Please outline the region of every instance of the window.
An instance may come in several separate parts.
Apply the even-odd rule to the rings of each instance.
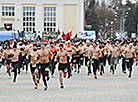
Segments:
[[[2,6],[2,16],[15,16],[14,11],[15,13],[14,9],[14,6]]]
[[[47,32],[55,32],[56,28],[56,7],[44,7],[44,31]]]
[[[23,7],[23,30],[26,32],[34,32],[35,30],[35,7]]]

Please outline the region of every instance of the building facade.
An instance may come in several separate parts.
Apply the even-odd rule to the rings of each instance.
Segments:
[[[77,33],[83,30],[84,26],[84,19],[83,0],[1,0],[0,3],[0,27],[3,27],[7,25],[7,24],[13,27],[12,28],[12,29],[26,32],[34,32],[38,33],[47,32],[55,32],[58,30],[66,32],[73,31],[73,33]]]

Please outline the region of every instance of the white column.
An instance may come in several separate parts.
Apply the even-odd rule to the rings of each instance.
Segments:
[[[0,2],[0,27],[2,27],[2,4]]]
[[[23,8],[21,3],[16,3],[15,6],[15,16],[14,27],[12,27],[16,30],[23,31]]]
[[[80,32],[84,30],[84,8],[83,10],[84,7],[83,0],[80,0],[78,3],[78,9],[77,22],[77,32]]]
[[[56,16],[57,22],[57,29],[61,30],[59,31],[64,31],[64,5],[61,1],[57,4],[57,8],[56,11],[57,9],[56,14],[57,18]]]
[[[36,22],[35,20],[36,29],[36,33],[42,37],[42,32],[44,31],[43,27],[44,29],[44,11],[42,3],[38,3],[36,4],[35,13],[36,11],[35,15],[36,19],[35,18]]]

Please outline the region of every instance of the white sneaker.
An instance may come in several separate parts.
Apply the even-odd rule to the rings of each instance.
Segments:
[[[8,79],[12,79],[12,77],[10,76],[8,76]]]

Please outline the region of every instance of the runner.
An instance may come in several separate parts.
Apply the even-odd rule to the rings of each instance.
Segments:
[[[135,55],[135,50],[132,43],[130,43],[128,47],[127,47],[123,53],[125,57],[125,60],[127,64],[127,69],[128,67],[129,74],[128,78],[131,78],[132,74],[132,70],[133,60],[133,55]]]
[[[73,56],[74,50],[75,48],[72,46],[70,41],[68,39],[66,46],[65,45],[65,49],[72,57],[73,60]],[[69,58],[67,61],[68,68],[67,66],[68,70],[68,77],[69,79],[71,75],[72,77],[72,71],[73,61],[69,62]]]
[[[103,73],[104,75],[104,55],[105,49],[102,44],[102,42],[99,46],[100,52],[99,57],[100,67],[99,65],[100,69],[99,67],[100,71],[100,75],[102,76]]]
[[[111,45],[110,50],[111,60],[110,73],[111,71],[113,75],[114,74],[117,66],[117,59],[119,51],[120,50],[116,47],[114,41]],[[120,55],[120,54],[119,53],[119,55]]]
[[[20,70],[19,69],[20,65],[19,67],[19,62],[21,55],[20,51],[18,50],[17,49],[17,45],[15,45],[14,44],[13,49],[11,52],[12,61],[11,59],[12,63],[12,65],[14,73],[14,77],[13,82],[16,82],[17,74],[17,68],[19,72]]]
[[[124,46],[121,47],[121,52],[122,56],[121,54],[122,58],[122,71],[125,75],[126,73],[126,64],[125,57],[123,53],[128,46],[127,42],[125,42]]]
[[[84,58],[84,52],[85,54],[84,46],[82,42],[81,41],[79,45],[80,53],[80,65],[83,66]]]
[[[90,50],[91,53],[89,54],[91,55],[90,58],[91,56],[90,61],[92,61],[93,61],[92,66],[93,64],[93,68],[94,78],[97,79],[96,73],[99,68],[99,55],[100,51],[96,44],[97,43],[93,43],[93,46]],[[92,59],[93,60],[91,60],[91,59]]]
[[[22,57],[22,66],[24,71],[24,66],[26,66],[26,73],[27,75],[28,67],[28,63],[29,65],[28,59],[28,55],[29,47],[27,46],[27,42],[24,42],[24,44],[22,48],[21,47]]]
[[[65,51],[63,47],[64,47],[63,44],[61,44],[60,45],[59,44],[60,50],[57,54],[56,60],[58,61],[59,59],[59,67],[58,65],[59,76],[60,86],[61,84],[60,88],[64,88],[62,75],[64,75],[64,78],[66,78],[67,72],[67,56],[69,56],[70,58],[69,62],[71,62],[71,58],[70,54],[69,53]]]
[[[79,47],[79,43],[76,43],[75,46],[75,51],[73,55],[73,67],[75,68],[75,72],[79,73],[80,71],[80,51],[81,51]],[[76,65],[78,67],[78,71],[76,67]]]
[[[135,48],[136,52],[136,67],[138,64],[138,43],[137,43]]]
[[[40,68],[41,66],[40,70],[42,74],[43,82],[45,86],[44,90],[47,90],[48,86],[45,78],[47,77],[47,81],[49,81],[50,76],[49,78],[49,53],[51,56],[51,60],[53,60],[53,56],[52,52],[48,49],[47,50],[44,43],[42,43],[41,48],[40,52],[39,50],[40,62]]]
[[[13,57],[9,55],[11,55],[11,49],[9,44],[7,44],[7,47],[5,52],[4,53],[5,57],[6,55],[6,65],[8,74],[10,79],[12,78],[11,75],[10,71],[11,67],[10,68],[11,61],[11,57]]]
[[[90,58],[90,47],[91,49],[90,41],[88,39],[86,42],[86,45],[84,49],[85,51],[85,66],[89,67],[88,68],[88,75],[89,77],[92,72],[91,71],[91,64],[88,64],[88,62]]]
[[[57,50],[54,46],[54,43],[52,42],[50,42],[50,46],[49,49],[52,53],[49,54],[50,66],[50,70],[52,73],[51,74],[52,78],[54,78],[54,74],[56,66],[55,65],[54,63],[53,65],[55,58],[55,57],[57,54]],[[53,55],[53,59],[52,57]]]
[[[39,62],[39,51],[37,49],[37,44],[34,44],[33,47],[33,51],[32,49],[29,56],[30,64],[30,68],[33,80],[35,85],[35,88],[36,90],[38,85],[37,84],[36,77],[38,81],[39,79],[38,80],[39,76],[39,73],[38,75],[39,71],[39,64],[38,66]]]

